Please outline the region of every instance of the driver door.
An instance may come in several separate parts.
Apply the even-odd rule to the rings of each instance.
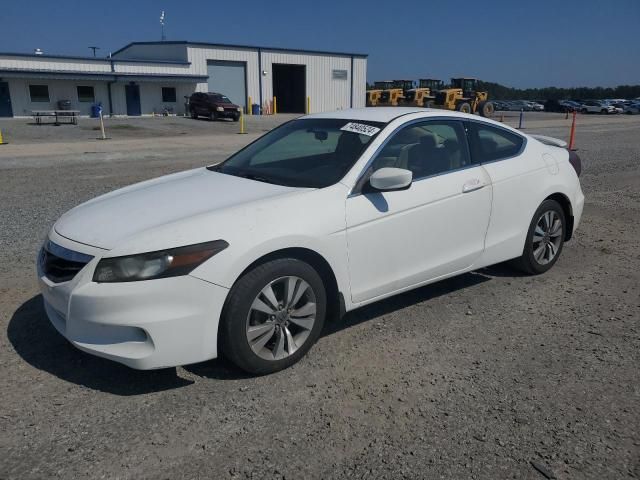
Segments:
[[[395,167],[408,169],[413,172],[413,183],[408,190],[384,192],[355,192],[346,199],[347,234],[352,301],[358,303],[403,290],[468,268],[482,254],[491,208],[491,184],[489,176],[482,166],[472,164],[463,123],[457,120],[432,120],[418,122],[404,127],[394,134],[374,158],[368,176],[378,168]]]

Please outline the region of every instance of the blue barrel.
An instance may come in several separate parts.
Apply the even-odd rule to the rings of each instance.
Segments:
[[[260,105],[256,104],[252,104],[252,115],[260,115]]]
[[[93,118],[99,118],[102,110],[102,106],[101,103],[97,103],[99,104],[93,104],[91,107],[91,115],[89,115]]]

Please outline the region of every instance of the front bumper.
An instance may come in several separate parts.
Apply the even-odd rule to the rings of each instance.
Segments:
[[[54,283],[48,279],[38,267],[38,277],[47,315],[54,327],[75,346],[83,351],[119,362],[136,369],[151,369],[176,366],[208,360],[217,356],[217,335],[219,319],[228,289],[218,286],[188,275],[147,281],[120,283],[96,283],[91,280],[98,258],[94,258],[70,282]],[[82,245],[76,244],[74,250],[83,252]],[[67,243],[66,248],[73,248]]]

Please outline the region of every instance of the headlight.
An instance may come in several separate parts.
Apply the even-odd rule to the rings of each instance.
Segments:
[[[93,281],[99,283],[136,281],[147,280],[185,275],[189,273],[205,261],[228,247],[228,243],[222,240],[208,242],[165,250],[127,256],[107,258],[100,260],[94,273]]]
[[[222,107],[217,107],[216,110],[220,112],[223,112],[224,110],[224,108]]]
[[[242,111],[242,108],[239,107],[238,109],[237,107],[237,111],[240,112]]]

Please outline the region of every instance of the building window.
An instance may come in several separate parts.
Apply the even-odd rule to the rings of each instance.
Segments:
[[[174,87],[162,87],[162,101],[164,102],[171,103],[175,103],[176,101],[176,88]]]
[[[48,85],[29,85],[29,90],[31,102],[50,102],[49,92],[48,89]]]
[[[94,86],[77,86],[77,94],[79,102],[88,102],[93,103],[95,100]]]

